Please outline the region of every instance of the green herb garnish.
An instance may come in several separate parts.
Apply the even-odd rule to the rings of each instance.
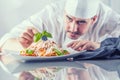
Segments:
[[[56,55],[61,56],[65,54],[63,53],[57,49],[54,48],[54,51],[58,54]]]
[[[70,53],[66,50],[61,51],[65,54]]]
[[[33,40],[35,41],[33,42],[37,42],[42,38],[43,38],[42,40],[46,41],[48,36],[49,38],[53,38],[52,37],[51,33],[48,33],[48,32],[44,30],[42,33],[39,32],[35,34]],[[47,38],[45,38],[42,37],[46,37]]]
[[[28,50],[27,48],[26,53],[31,55],[32,53],[33,55],[34,51],[29,49]]]
[[[42,35],[47,37],[52,38],[52,35],[46,31],[43,31]]]
[[[35,41],[33,42],[37,42],[41,39],[42,35],[42,34],[38,32],[38,33],[35,34],[33,40]]]
[[[34,80],[39,80],[39,78],[37,77],[35,77]]]

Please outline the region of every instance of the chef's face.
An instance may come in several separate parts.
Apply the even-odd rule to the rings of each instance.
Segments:
[[[69,15],[65,15],[65,28],[67,37],[74,40],[77,39],[82,35],[83,35],[88,32],[89,28],[93,23],[94,22],[94,18],[85,19],[77,18],[73,16]]]

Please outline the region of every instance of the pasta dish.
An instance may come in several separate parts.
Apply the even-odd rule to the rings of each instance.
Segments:
[[[41,40],[36,43],[33,43],[31,46],[26,49],[21,51],[20,54],[20,55],[25,56],[60,56],[69,54],[70,53],[66,50],[61,49],[63,48],[59,48],[55,42],[50,40],[45,41]]]

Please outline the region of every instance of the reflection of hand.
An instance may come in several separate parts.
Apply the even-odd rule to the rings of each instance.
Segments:
[[[89,70],[82,69],[78,69],[80,68],[76,69],[78,68],[68,68],[67,71],[67,78],[66,76],[67,79],[65,80],[92,80],[90,75],[88,71]]]
[[[74,41],[68,44],[67,47],[69,47],[77,51],[86,50],[94,50],[100,47],[100,43],[89,41],[84,41],[86,40],[82,41]]]
[[[34,80],[35,78],[31,73],[27,72],[22,72],[20,76],[19,75],[19,80]]]
[[[25,32],[24,31],[18,39],[22,46],[26,48],[30,46],[30,45],[33,41],[33,38],[34,34],[38,32],[37,29],[33,28],[28,28]]]

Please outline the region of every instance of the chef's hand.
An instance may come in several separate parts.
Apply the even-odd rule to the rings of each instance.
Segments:
[[[77,51],[88,50],[94,50],[100,47],[100,43],[89,41],[84,40],[82,41],[74,41],[68,44],[67,47],[69,47]]]
[[[24,48],[26,48],[30,46],[33,41],[33,38],[34,34],[38,32],[38,30],[34,28],[29,28],[27,29],[22,33],[18,39],[18,40]]]

